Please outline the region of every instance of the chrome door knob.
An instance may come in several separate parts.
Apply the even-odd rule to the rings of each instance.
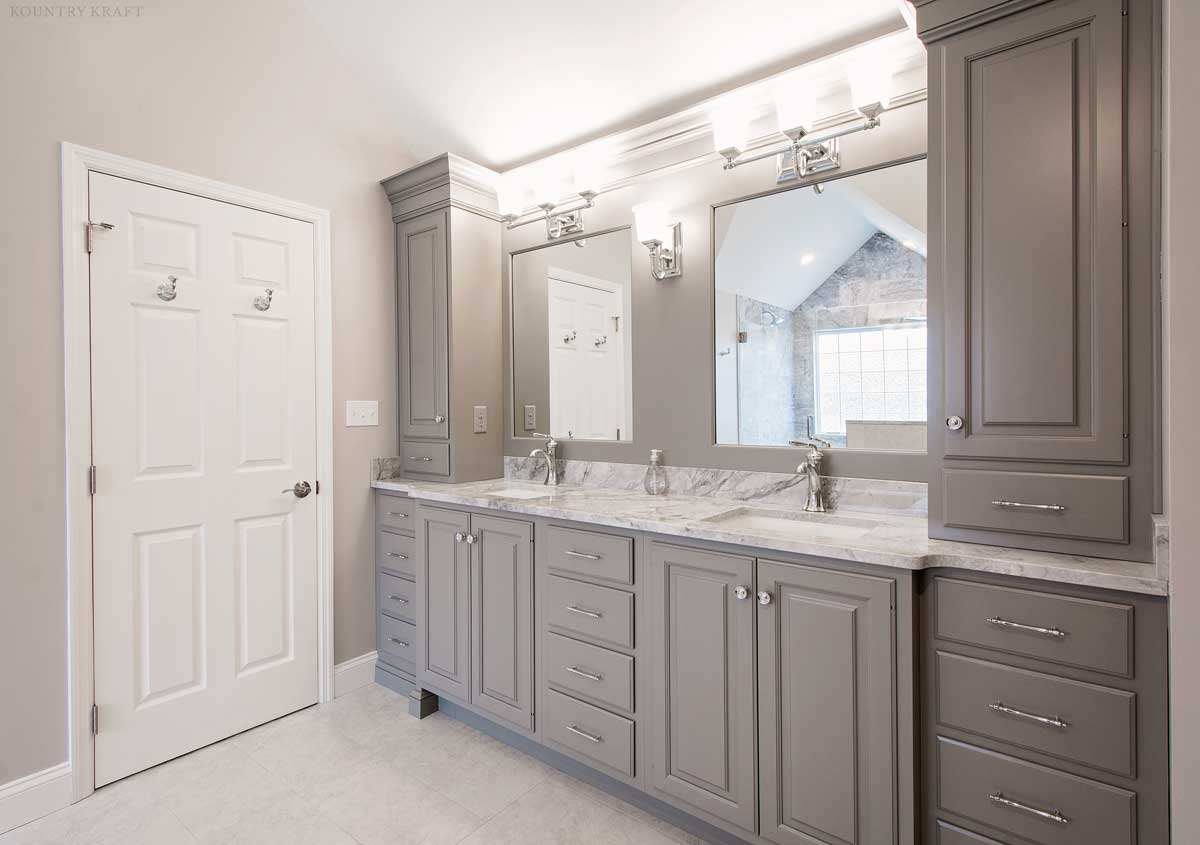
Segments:
[[[280,492],[285,493],[293,493],[298,498],[304,498],[308,496],[312,490],[311,485],[306,481],[300,481],[290,488],[286,488]]]
[[[456,532],[454,536],[455,541],[460,543],[464,540],[465,536],[462,532]]]
[[[465,540],[469,546],[476,543],[478,538],[474,535],[469,533],[465,536]]]
[[[766,606],[772,603],[772,597],[770,593],[765,591],[761,591],[757,593],[757,600],[760,605]]]
[[[749,596],[749,591],[747,587],[740,585],[734,587],[735,598],[739,600],[744,600]]]
[[[964,425],[964,419],[960,416],[954,415],[947,418],[946,423],[947,428],[952,431],[957,431],[962,429]]]
[[[445,416],[441,414],[437,414],[434,418],[435,423],[441,423],[445,422]]]

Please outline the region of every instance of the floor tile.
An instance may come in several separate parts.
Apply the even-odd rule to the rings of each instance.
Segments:
[[[557,770],[551,770],[550,778],[582,794],[590,800],[594,800],[655,829],[676,841],[692,845],[703,845],[703,840],[640,808],[594,786]]]
[[[196,840],[170,809],[158,803],[152,793],[146,790],[119,784],[98,790],[90,797],[37,821],[0,836],[2,845],[192,845]]]
[[[352,837],[315,809],[310,802],[295,794],[289,795],[260,807],[257,812],[228,827],[218,829],[197,839],[200,845],[357,845]]]
[[[252,760],[287,783],[291,788],[318,801],[326,784],[374,762],[374,756],[370,750],[346,737],[329,721],[310,711],[305,711],[305,715],[272,725],[270,730],[242,743],[242,748]]]
[[[389,845],[393,843],[456,843],[480,826],[483,819],[386,762],[379,762],[348,775],[329,785],[326,796],[318,806],[320,812],[364,845]]]

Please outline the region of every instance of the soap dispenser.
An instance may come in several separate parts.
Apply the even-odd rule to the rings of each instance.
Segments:
[[[650,455],[650,459],[644,479],[644,489],[648,495],[661,495],[668,492],[668,484],[665,470],[661,465],[662,450],[652,449]]]

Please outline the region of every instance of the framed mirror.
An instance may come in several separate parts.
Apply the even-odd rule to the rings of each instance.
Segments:
[[[717,444],[788,445],[789,441],[815,436],[841,449],[925,452],[926,441],[926,162],[918,160],[832,180],[819,185],[739,201],[714,208],[716,426]]]
[[[633,400],[632,391],[631,234],[627,228],[565,242],[558,242],[511,255],[511,291],[513,383],[513,432],[517,438],[543,432],[562,440],[632,441]]]

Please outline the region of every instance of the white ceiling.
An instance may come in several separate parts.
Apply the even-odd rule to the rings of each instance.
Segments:
[[[499,171],[597,136],[648,122],[723,91],[903,27],[896,0],[751,0],[735,5],[679,0],[614,0],[574,3],[564,0],[520,0],[514,4],[482,0],[424,3],[381,0],[305,0],[305,5],[351,64],[374,79],[387,97],[379,109],[403,116],[412,130],[406,144],[419,160],[450,150]]]

